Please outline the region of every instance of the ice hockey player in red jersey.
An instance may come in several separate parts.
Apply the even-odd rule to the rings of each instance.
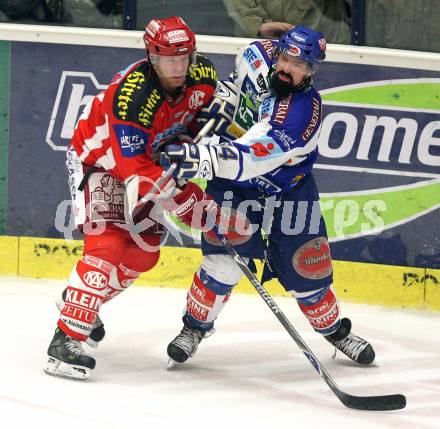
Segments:
[[[146,57],[116,74],[106,90],[96,95],[85,108],[78,121],[67,155],[67,165],[76,226],[84,233],[84,254],[73,269],[62,297],[58,303],[61,313],[54,336],[48,348],[48,358],[45,370],[48,374],[80,379],[87,378],[95,366],[96,361],[81,348],[84,341],[94,347],[105,335],[104,326],[98,314],[101,306],[126,289],[140,274],[149,270],[157,263],[162,229],[156,212],[159,208],[151,202],[139,204],[139,198],[147,193],[164,171],[156,160],[163,144],[195,136],[200,128],[197,121],[200,110],[210,103],[216,86],[216,72],[211,62],[196,53],[195,35],[180,17],[165,18],[149,21],[144,34]],[[166,184],[166,192],[161,192],[161,198],[167,194],[176,214],[192,218],[192,206],[207,197],[199,187],[191,183],[179,186],[172,180]],[[128,226],[146,221],[147,228],[133,235]]]

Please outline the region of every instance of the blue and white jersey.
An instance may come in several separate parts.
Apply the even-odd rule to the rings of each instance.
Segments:
[[[321,99],[319,93],[312,87],[308,87],[301,91],[290,94],[287,98],[278,99],[269,92],[267,77],[271,64],[271,56],[278,42],[268,40],[251,43],[237,58],[235,71],[231,76],[235,84],[240,90],[239,100],[235,110],[234,121],[228,129],[228,133],[237,137],[231,140],[222,137],[219,143],[210,145],[214,161],[215,176],[241,182],[239,186],[250,187],[259,187],[269,194],[290,191],[302,177],[310,172],[317,157],[317,148],[322,116]]]

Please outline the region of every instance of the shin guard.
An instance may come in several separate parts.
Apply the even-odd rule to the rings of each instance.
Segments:
[[[211,276],[210,277],[202,267],[194,276],[192,285],[187,295],[187,304],[185,309],[186,313],[185,317],[188,321],[190,325],[204,331],[210,331],[213,327],[214,321],[228,300],[232,289],[236,285],[230,285],[222,283]]]
[[[84,342],[89,336],[105,296],[107,288],[110,282],[111,275],[116,271],[113,265],[101,259],[86,254],[77,264],[70,276],[66,292],[65,302],[58,323],[59,328],[70,337]]]
[[[332,334],[338,330],[340,323],[340,313],[338,300],[331,285],[309,292],[297,293],[293,292],[296,299],[301,310],[307,318],[312,327],[318,332],[324,335]]]

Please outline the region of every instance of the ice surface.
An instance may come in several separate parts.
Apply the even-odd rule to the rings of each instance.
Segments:
[[[342,390],[356,395],[405,394],[408,402],[407,409],[391,412],[367,412],[346,409],[327,387],[259,296],[234,294],[220,316],[213,336],[203,341],[196,356],[180,368],[167,371],[166,345],[181,329],[181,318],[186,290],[180,289],[133,287],[102,308],[101,313],[108,334],[98,350],[85,347],[97,360],[97,366],[88,381],[75,381],[48,376],[43,371],[47,350],[58,316],[54,301],[64,287],[64,281],[0,278],[0,330],[2,337],[0,357],[0,412],[2,428],[42,427],[46,429],[181,428],[262,428],[367,429],[383,428],[440,429],[440,314],[342,303],[343,314],[352,319],[354,332],[370,340],[376,351],[376,365],[366,368],[357,366],[340,353],[332,360],[333,348],[311,329],[292,299],[278,298],[277,302],[330,373]]]

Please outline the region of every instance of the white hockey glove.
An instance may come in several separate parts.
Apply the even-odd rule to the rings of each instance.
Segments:
[[[214,175],[214,170],[215,158],[211,157],[210,148],[206,145],[189,144],[185,143],[181,145],[167,145],[161,154],[160,159],[161,166],[166,170],[169,168],[172,163],[176,163],[178,167],[174,170],[173,177],[179,179],[185,179],[200,178],[208,180],[212,179]]]
[[[209,105],[201,109],[198,119],[198,123],[202,128],[210,118],[215,118],[215,123],[212,129],[211,136],[213,132],[218,135],[223,135],[228,127],[233,121],[235,109],[238,101],[238,89],[232,82],[226,81],[219,81],[218,80],[214,96]]]

